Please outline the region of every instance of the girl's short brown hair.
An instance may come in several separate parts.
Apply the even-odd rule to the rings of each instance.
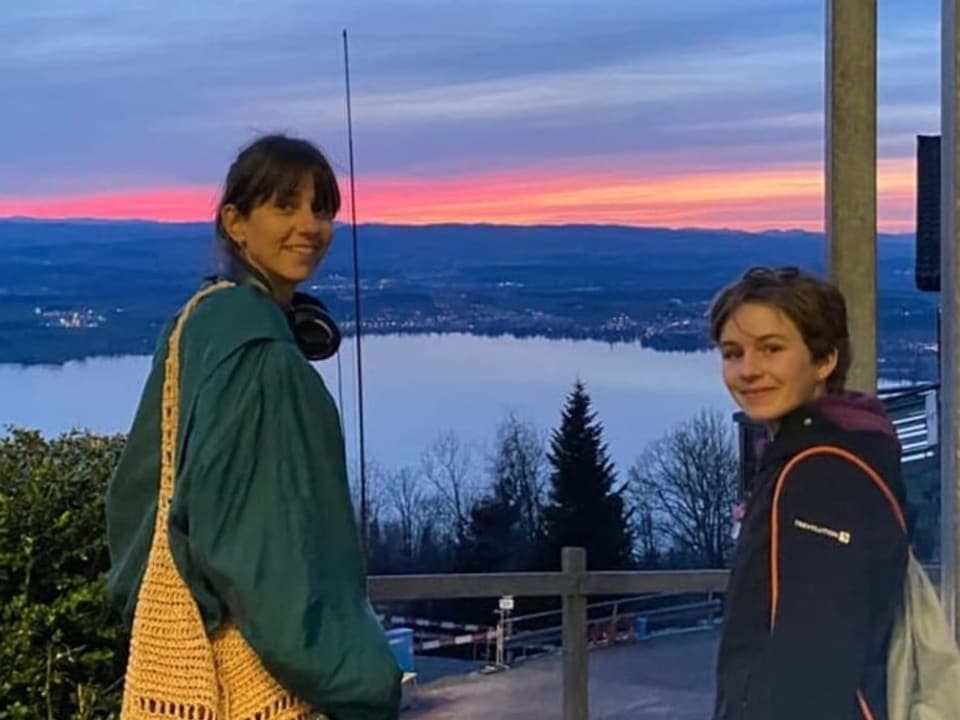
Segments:
[[[719,343],[721,333],[729,318],[742,304],[753,303],[767,305],[786,315],[798,329],[815,362],[822,361],[836,350],[838,363],[826,381],[829,390],[843,390],[851,361],[851,352],[847,321],[846,303],[842,294],[836,286],[796,267],[754,267],[744,273],[742,277],[724,288],[714,299],[709,311],[710,334],[713,341]]]

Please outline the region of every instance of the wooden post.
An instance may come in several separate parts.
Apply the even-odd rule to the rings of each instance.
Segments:
[[[564,595],[562,610],[563,682],[563,720],[589,720],[588,688],[589,684],[589,675],[587,641],[587,598],[581,592],[580,579],[586,574],[587,560],[585,548],[565,547],[562,551],[562,572],[575,578],[572,594]]]

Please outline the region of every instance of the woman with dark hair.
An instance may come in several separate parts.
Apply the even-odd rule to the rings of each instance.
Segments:
[[[723,379],[732,397],[751,421],[767,427],[769,438],[750,489],[734,558],[718,661],[715,720],[879,720],[887,718],[887,663],[890,635],[903,595],[908,549],[902,506],[904,495],[900,474],[900,448],[894,427],[877,397],[843,391],[851,357],[845,303],[839,289],[796,268],[754,268],[719,294],[710,309],[710,330],[722,356]]]
[[[224,263],[224,276],[201,290],[163,330],[123,456],[107,491],[106,508],[111,565],[107,589],[133,633],[124,694],[123,718],[186,717],[202,720],[304,719],[318,712],[333,720],[391,720],[399,714],[400,672],[366,595],[365,563],[348,487],[344,445],[337,408],[310,360],[334,354],[340,335],[320,302],[296,291],[321,262],[330,245],[340,197],[335,176],[324,155],[308,141],[275,135],[259,138],[240,153],[229,170],[216,219],[217,240]]]

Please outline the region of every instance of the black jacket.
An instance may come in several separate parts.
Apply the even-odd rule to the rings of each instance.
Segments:
[[[715,720],[886,720],[886,659],[891,627],[902,598],[908,546],[904,524],[899,442],[881,403],[875,398],[848,393],[832,394],[785,417],[764,453],[747,505],[734,558],[718,660]]]

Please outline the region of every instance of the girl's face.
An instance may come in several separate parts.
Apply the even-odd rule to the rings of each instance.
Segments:
[[[815,400],[826,392],[826,383],[837,362],[837,351],[832,352],[821,361],[815,361],[799,330],[792,320],[776,308],[762,303],[744,303],[733,312],[723,327],[719,340],[724,382],[733,399],[752,421],[772,424],[798,407]]]
[[[255,207],[245,217],[235,206],[227,205],[223,210],[223,226],[238,247],[243,259],[266,277],[281,302],[288,303],[296,287],[310,277],[329,249],[333,235],[333,218],[327,213],[319,213],[314,210],[314,185],[312,177],[308,175],[301,182],[295,194],[290,197],[275,197]]]

